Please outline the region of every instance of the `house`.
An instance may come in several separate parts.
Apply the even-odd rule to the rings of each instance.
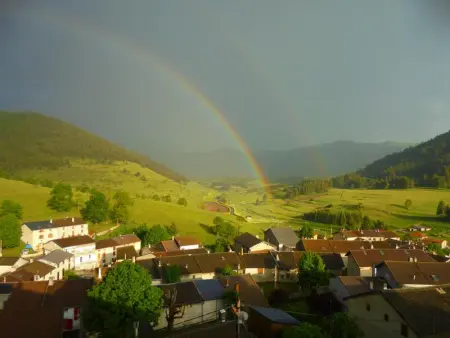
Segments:
[[[221,274],[224,268],[229,267],[236,273],[242,273],[244,269],[243,265],[238,254],[234,252],[226,252],[222,253],[217,253],[192,255],[195,259],[202,272],[203,276],[209,274],[210,278]]]
[[[225,288],[225,292],[236,291],[236,284],[239,284],[240,294],[241,306],[244,311],[248,311],[251,305],[263,307],[270,307],[266,299],[258,286],[255,281],[250,275],[246,274],[247,275],[229,276],[224,276],[219,278],[220,283]]]
[[[219,315],[219,311],[225,307],[223,297],[224,289],[218,280],[204,280],[202,281],[191,281],[169,284],[162,284],[157,287],[162,289],[165,295],[165,303],[157,325],[155,328],[156,330],[166,328],[167,326],[166,314],[168,313],[169,301],[172,295],[174,298],[174,304],[180,312],[174,322],[174,329],[179,329],[188,326],[216,320]]]
[[[70,237],[53,240],[49,242],[44,245],[44,250],[50,252],[59,249],[65,251],[74,255],[74,259],[75,263],[74,268],[76,270],[90,270],[94,269],[97,265],[96,248],[95,250],[96,245],[95,241],[89,236],[85,235],[85,236]]]
[[[179,250],[186,250],[199,249],[200,245],[200,242],[195,238],[188,236],[179,236],[174,239],[177,245]]]
[[[284,329],[291,326],[296,326],[300,324],[300,321],[299,321],[281,309],[255,306],[250,306],[249,316],[247,322],[248,330],[260,338],[274,338],[279,337]]]
[[[180,236],[178,237],[174,237],[170,240],[161,241],[160,244],[164,251],[169,252],[183,250],[189,250],[198,249],[200,248],[200,244],[198,240],[192,237],[188,236]]]
[[[256,282],[273,281],[275,273],[275,261],[273,256],[268,252],[266,253],[250,253],[241,255],[240,257],[244,267],[244,274],[250,274]]]
[[[345,267],[346,260],[344,255],[344,257],[337,253],[326,253],[324,254],[320,254],[321,257],[327,270],[333,274],[335,276],[340,276],[345,274],[346,265]]]
[[[450,267],[448,264],[439,262],[410,262],[388,261],[384,261],[376,266],[374,269],[374,276],[383,278],[390,288],[404,288],[425,287],[446,284],[450,284]]]
[[[283,252],[271,252],[272,257],[274,258],[275,264],[275,269],[274,280],[277,282],[297,282],[298,280],[299,264],[301,257],[305,252],[295,251]]]
[[[155,259],[156,265],[160,268],[162,279],[166,281],[166,275],[165,271],[167,267],[175,265],[178,266],[181,274],[180,277],[182,281],[186,281],[194,279],[210,279],[214,277],[214,274],[208,273],[204,273],[198,264],[195,255],[182,255],[184,256],[179,256],[163,257]]]
[[[384,261],[390,261],[411,262],[415,261],[422,262],[432,262],[434,261],[427,253],[422,250],[415,249],[411,250],[390,249],[380,250],[372,249],[374,250],[351,250],[348,254],[347,275],[352,276],[372,276],[373,274],[372,267]]]
[[[29,261],[20,257],[0,257],[0,275],[14,271],[18,268],[28,263]]]
[[[450,293],[450,285],[443,285],[438,287],[385,290],[374,291],[350,297],[346,300],[348,314],[355,319],[358,325],[364,333],[364,337],[369,338],[389,337],[390,338],[439,338],[450,337],[450,308],[448,305],[448,297]]]
[[[136,263],[144,268],[148,271],[152,278],[152,285],[157,285],[162,284],[162,281],[161,270],[156,259],[148,259],[144,260],[137,260]]]
[[[140,252],[141,248],[141,240],[134,234],[128,234],[110,238],[96,241],[95,245],[97,261],[97,265],[103,265],[103,266],[111,264],[115,262],[117,258],[118,253],[118,249],[123,247],[132,246],[135,252],[132,256],[137,256],[137,252]],[[129,248],[129,254],[132,253]],[[122,249],[121,252],[125,252]]]
[[[417,231],[422,232],[431,231],[432,229],[433,228],[423,225],[419,224],[415,224],[417,225],[413,225],[410,229],[409,227],[409,231]]]
[[[383,284],[375,278],[371,277],[351,276],[338,276],[330,279],[329,284],[329,290],[333,293],[335,297],[341,304],[346,305],[345,299],[351,296],[355,296],[361,294],[366,293],[377,288],[383,287]]]
[[[43,262],[37,261],[30,261],[30,263],[24,265],[14,271],[1,276],[2,282],[17,282],[40,281],[47,281],[51,279],[56,280],[58,277],[58,270],[52,265],[47,264]]]
[[[443,239],[428,238],[424,238],[423,240],[422,238],[422,243],[427,246],[431,244],[436,244],[438,247],[443,249],[447,247],[447,240]]]
[[[238,236],[234,239],[235,245],[234,243],[235,252],[241,253],[245,253],[261,251],[271,251],[276,249],[274,245],[270,245],[270,244],[263,241],[258,237],[247,232]]]
[[[83,330],[80,319],[80,313],[87,302],[87,291],[92,285],[92,280],[86,279],[58,281],[43,281],[33,282],[29,281],[13,283],[0,283],[0,335],[5,338],[26,338],[30,337],[43,338],[80,337]]]
[[[291,251],[295,250],[298,240],[299,240],[297,235],[292,228],[288,227],[281,227],[279,228],[271,228],[267,229],[264,233],[264,240],[269,243],[276,246],[278,251]]]
[[[73,218],[54,219],[34,222],[25,222],[22,226],[22,234],[21,239],[24,243],[28,244],[36,251],[40,251],[46,242],[56,239],[78,236],[83,236],[89,234],[88,226],[87,222],[80,218]]]
[[[384,241],[390,239],[400,240],[400,237],[396,233],[392,231],[387,231],[381,230],[375,229],[377,230],[342,230],[338,233],[334,234],[333,240],[345,240],[352,241],[356,240],[373,241]]]
[[[58,249],[57,249],[42,257],[37,260],[54,267],[56,275],[56,280],[63,279],[65,271],[74,269],[75,265],[75,256],[71,253]]]
[[[425,234],[421,232],[415,231],[413,233],[412,231],[409,235],[412,239],[417,240],[422,240],[427,238],[429,237]]]

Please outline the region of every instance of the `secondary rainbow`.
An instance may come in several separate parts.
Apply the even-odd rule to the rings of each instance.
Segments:
[[[131,39],[103,30],[99,27],[93,25],[86,22],[82,22],[65,14],[52,12],[47,9],[40,9],[34,11],[44,17],[46,23],[50,22],[61,26],[70,28],[72,31],[90,38],[96,38],[103,42],[107,40],[113,45],[117,47],[128,56],[133,57],[144,64],[144,68],[149,66],[149,64],[156,64],[158,68],[168,73],[173,78],[186,90],[191,93],[219,120],[222,125],[229,133],[244,153],[261,186],[265,190],[267,194],[271,195],[269,187],[270,184],[263,172],[259,164],[254,157],[247,144],[223,114],[212,101],[207,98],[195,84],[178,71],[174,70],[171,66],[167,64],[159,57],[150,51],[144,46]]]

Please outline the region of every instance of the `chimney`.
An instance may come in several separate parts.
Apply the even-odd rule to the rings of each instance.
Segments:
[[[158,267],[161,267],[162,266],[161,261],[162,260],[158,260]]]
[[[371,280],[369,284],[370,290],[373,290],[374,288],[374,282],[372,281]]]
[[[75,221],[75,218],[73,216],[72,218],[72,223],[76,222]]]
[[[99,267],[98,270],[98,279],[101,280],[102,278],[102,267]]]
[[[124,260],[128,259],[127,258],[127,254],[125,252],[124,254]]]
[[[29,263],[33,263],[34,259],[32,258],[30,258],[29,261]]]
[[[383,283],[383,289],[386,290],[387,290],[387,283]]]
[[[174,236],[172,236],[172,241],[174,241]]]
[[[414,273],[413,278],[414,282],[416,279],[416,275]]]
[[[6,276],[3,277],[3,282],[6,283]]]
[[[374,249],[374,246],[372,242],[370,248],[373,249]]]
[[[132,259],[133,263],[137,262],[136,261],[136,256],[133,256]]]
[[[53,222],[52,218],[51,220],[50,218],[49,223],[52,224]]]
[[[395,246],[395,249],[398,249],[399,247],[397,243]]]
[[[257,235],[259,234],[255,235],[255,237],[259,239],[259,235]]]
[[[188,269],[188,264],[185,264],[185,268]]]
[[[50,277],[48,282],[48,286],[53,286],[54,285],[54,281],[53,277]]]
[[[210,254],[210,250],[208,249],[207,248],[207,253]]]
[[[226,287],[229,287],[229,280],[230,279],[226,278]]]
[[[240,270],[240,266],[241,267],[239,263],[237,265],[237,270]]]
[[[40,277],[37,273],[36,275],[33,276],[33,280],[35,281],[39,281]]]
[[[414,260],[413,257],[408,257],[408,261],[411,262],[415,261]]]
[[[414,262],[416,262],[417,264],[418,260],[417,257],[414,257]]]
[[[279,254],[277,252],[276,257],[276,261],[279,262],[280,260]]]
[[[242,256],[244,252],[243,251],[243,247],[242,248],[241,246],[240,253]]]

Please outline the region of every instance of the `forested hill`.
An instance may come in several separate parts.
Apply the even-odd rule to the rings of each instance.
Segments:
[[[45,168],[54,169],[67,165],[69,159],[91,159],[104,162],[113,161],[128,161],[137,163],[154,171],[159,174],[176,181],[186,181],[186,179],[165,166],[143,155],[130,151],[63,121],[36,113],[20,113],[0,112],[0,171],[19,176],[20,171]]]
[[[386,174],[398,176],[406,176],[414,180],[416,184],[425,185],[434,176],[445,176],[446,167],[450,165],[450,131],[430,140],[413,147],[408,148],[400,152],[385,156],[381,159],[376,161],[369,165],[359,172],[361,176],[373,178],[383,178],[387,176]]]

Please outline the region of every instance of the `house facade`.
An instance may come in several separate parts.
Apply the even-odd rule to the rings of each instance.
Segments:
[[[250,274],[256,282],[264,282],[273,281],[275,276],[275,260],[273,256],[269,253],[248,253],[240,256],[242,262],[244,267],[244,274]]]
[[[20,257],[0,257],[0,275],[14,271],[20,267],[28,263],[29,263],[29,261]]]
[[[59,275],[58,274],[58,269],[53,266],[40,261],[29,261],[31,262],[20,267],[14,271],[5,274],[1,277],[3,282],[27,282],[40,281],[57,280]]]
[[[235,252],[242,254],[251,252],[266,251],[271,251],[276,250],[275,246],[263,241],[257,236],[251,234],[247,232],[238,236],[234,240],[234,246]]]
[[[44,248],[46,252],[51,252],[55,250],[62,250],[71,254],[74,256],[74,270],[90,270],[94,269],[97,265],[97,261],[95,245],[95,241],[91,237],[87,236],[79,236],[75,237],[63,238],[51,241],[45,244]]]
[[[137,254],[141,249],[141,240],[134,234],[128,234],[126,235],[122,235],[112,238],[100,240],[96,241],[95,245],[97,265],[102,266],[108,265],[114,263],[117,259],[118,253],[117,249],[132,246]]]
[[[24,243],[28,244],[36,251],[41,251],[45,243],[46,243],[52,240],[70,237],[89,235],[89,231],[87,222],[80,218],[73,218],[55,219],[33,222],[25,222],[22,226],[22,234],[21,239]]]
[[[42,257],[37,260],[46,264],[54,267],[53,274],[56,280],[63,280],[65,271],[71,270],[75,268],[75,256],[71,253],[58,249],[57,249]]]
[[[338,233],[334,234],[333,239],[336,240],[345,240],[352,241],[356,240],[371,241],[373,242],[378,241],[385,241],[389,239],[396,240],[400,240],[400,237],[396,233],[392,231],[376,230],[343,230]]]

